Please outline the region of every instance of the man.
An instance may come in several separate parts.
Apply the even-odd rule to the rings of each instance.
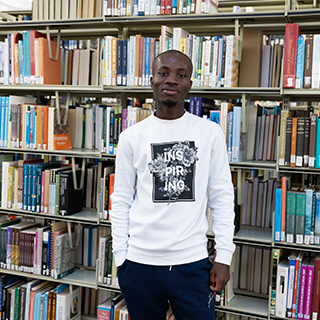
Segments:
[[[184,110],[184,101],[191,87],[192,63],[187,56],[178,51],[172,50],[158,55],[153,64],[153,74],[151,82],[157,107],[156,112],[145,120],[127,129],[121,134],[117,152],[115,185],[112,201],[111,219],[112,223],[113,249],[121,290],[126,302],[131,320],[165,320],[169,302],[177,320],[214,320],[214,292],[221,292],[230,276],[229,267],[234,249],[233,240],[234,201],[232,185],[224,137],[221,129],[217,124],[190,114]],[[208,260],[206,231],[208,227],[205,213],[207,205],[213,210],[213,227],[216,243],[216,257],[213,265]]]

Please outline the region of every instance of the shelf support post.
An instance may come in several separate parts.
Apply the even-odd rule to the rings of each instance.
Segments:
[[[60,45],[61,30],[59,27],[57,37],[57,42],[55,56],[54,58],[52,52],[51,48],[50,31],[50,30],[49,26],[46,26],[47,42],[48,47],[49,57],[51,60],[57,61],[59,57]]]
[[[241,62],[242,43],[243,37],[243,25],[240,25],[239,19],[235,19],[235,33],[234,31],[235,37],[235,60],[239,62]]]

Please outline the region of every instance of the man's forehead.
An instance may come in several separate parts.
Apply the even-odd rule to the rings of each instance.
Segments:
[[[169,67],[170,62],[177,64],[177,68],[182,69],[187,69],[191,67],[191,64],[189,60],[184,55],[176,53],[167,53],[169,54],[164,54],[156,58],[155,63],[157,67]]]

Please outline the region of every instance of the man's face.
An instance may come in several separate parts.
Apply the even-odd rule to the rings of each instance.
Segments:
[[[192,85],[192,81],[190,80],[192,71],[190,62],[188,58],[178,53],[167,53],[169,54],[164,54],[156,59],[153,68],[153,77],[151,77],[151,86],[153,89],[155,100],[161,105],[172,107],[180,103],[183,103]]]

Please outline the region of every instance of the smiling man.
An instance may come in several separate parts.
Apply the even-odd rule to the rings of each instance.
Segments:
[[[157,107],[155,114],[124,131],[120,136],[117,152],[115,186],[112,196],[112,210],[111,214],[113,243],[113,250],[118,271],[119,284],[127,305],[131,320],[165,320],[169,302],[177,320],[211,320],[215,319],[214,300],[214,292],[221,292],[230,276],[229,267],[234,249],[233,239],[234,223],[234,208],[233,190],[224,137],[221,128],[216,124],[185,112],[184,101],[191,87],[192,63],[187,56],[178,51],[170,50],[159,55],[154,59],[151,83]],[[206,232],[208,228],[206,213],[207,205],[212,209],[215,240],[216,257],[213,264],[208,260]]]

